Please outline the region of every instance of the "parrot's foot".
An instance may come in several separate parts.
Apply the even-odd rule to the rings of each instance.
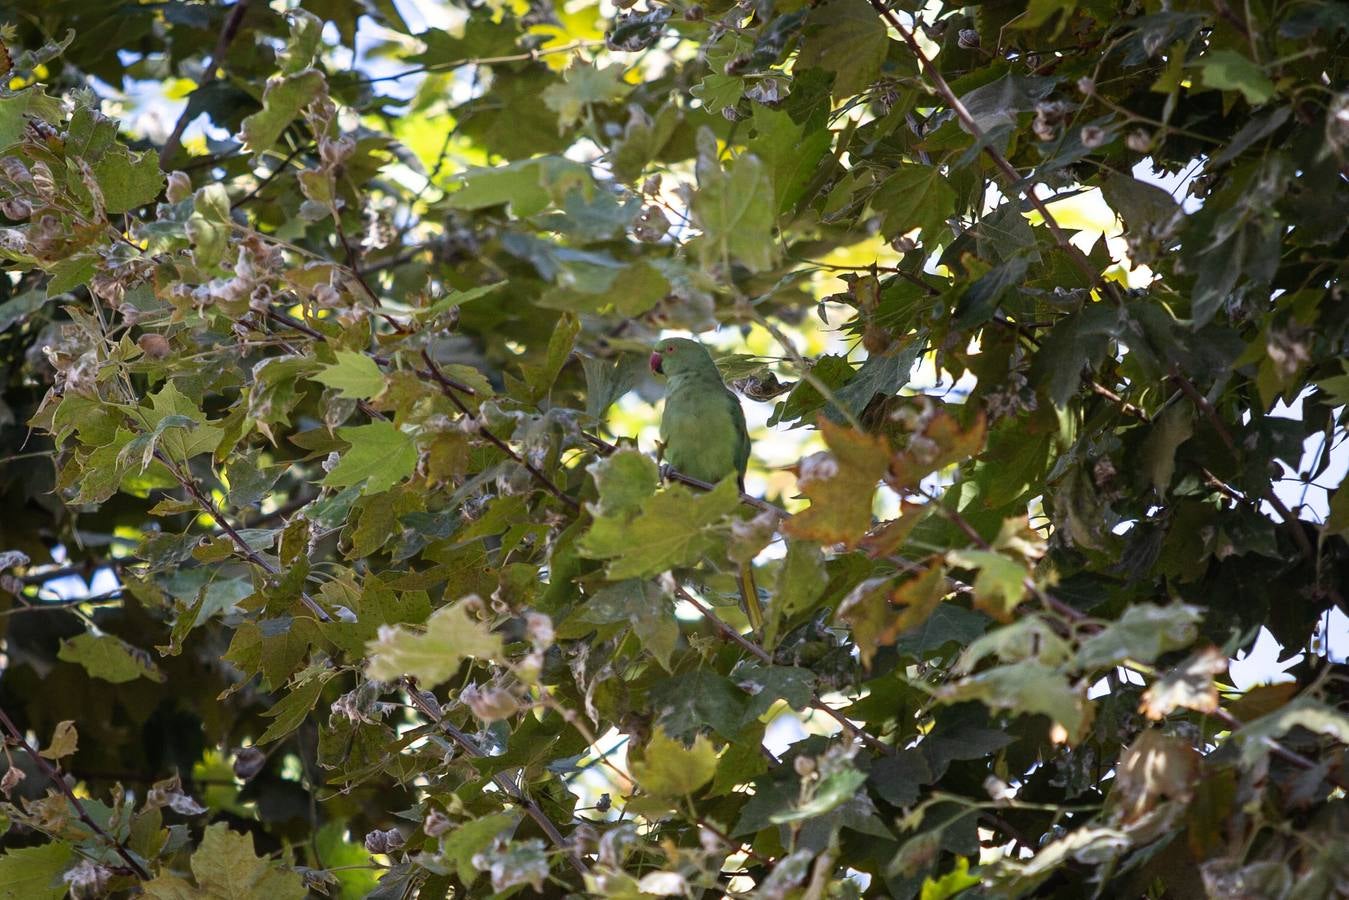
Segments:
[[[668,463],[661,463],[658,470],[660,477],[663,482],[671,480],[672,477],[675,472],[674,468]]]

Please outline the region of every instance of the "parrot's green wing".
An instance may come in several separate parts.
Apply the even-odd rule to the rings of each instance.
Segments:
[[[689,379],[672,388],[667,398],[661,425],[661,435],[665,459],[676,471],[714,484],[732,473],[742,480],[750,453],[750,444],[743,412],[737,399],[719,380],[714,383],[707,379]]]

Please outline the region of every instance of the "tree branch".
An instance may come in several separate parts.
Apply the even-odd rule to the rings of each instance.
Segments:
[[[189,495],[220,527],[230,539],[240,554],[255,565],[272,575],[278,574],[277,568],[253,549],[229,522],[210,497],[203,492],[193,479],[183,473],[166,457],[156,450],[155,456],[170,472]],[[312,611],[321,622],[332,621],[331,616],[308,593],[301,591],[299,596],[304,605]]]
[[[558,849],[564,851],[573,868],[584,878],[588,874],[588,869],[575,847],[570,846],[557,827],[536,802],[522,791],[503,773],[498,773],[490,777],[500,790],[523,809],[539,826]],[[428,701],[411,676],[405,676],[402,680],[413,705],[439,728],[457,745],[472,757],[482,758],[488,756],[471,737],[444,719],[438,706]]]
[[[1093,286],[1100,283],[1111,300],[1118,304],[1123,300],[1113,282],[1102,281],[1102,273],[1095,270],[1090,261],[1070,240],[1044,202],[1037,197],[1032,186],[1021,188],[1022,177],[1002,153],[986,141],[986,136],[969,111],[956,95],[940,71],[925,54],[912,33],[881,0],[867,0],[884,21],[897,31],[917,60],[922,71],[937,92],[1005,178],[1007,189],[1016,192],[1041,214],[1055,241]]]
[[[1174,367],[1171,378],[1208,420],[1229,452],[1234,461],[1240,462],[1240,453],[1231,432],[1204,395],[1200,393],[1193,383],[1180,372],[1179,367]],[[1301,524],[1301,520],[1296,516],[1291,511],[1276,494],[1272,484],[1263,492],[1263,497],[1277,512],[1285,526],[1289,528],[1303,556],[1308,559],[1315,559],[1315,551]]]
[[[214,49],[197,88],[199,90],[215,80],[217,69],[223,61],[230,45],[238,34],[248,7],[250,0],[237,0],[225,21]],[[187,104],[160,152],[159,161],[161,169],[167,169],[168,163],[179,149],[182,135],[189,121],[188,116],[191,105],[190,100]]]
[[[476,429],[477,433],[527,470],[542,487],[572,509],[579,509],[580,505],[578,501],[567,494],[543,472],[521,456],[504,441],[493,433],[485,424],[479,423]],[[428,367],[427,373],[416,370],[418,374],[427,375],[439,386],[442,392],[464,415],[472,418],[473,414],[457,395],[458,386],[443,374],[424,348],[421,355]]]
[[[767,650],[742,634],[715,614],[714,610],[707,604],[695,597],[676,581],[674,589],[676,596],[693,606],[723,637],[750,653],[761,661],[769,665],[773,665],[773,657]],[[864,730],[859,728],[841,713],[826,704],[817,694],[812,691],[811,707],[827,715],[838,723],[846,733],[854,735],[866,745],[887,755],[893,754],[895,750]]]
[[[3,708],[0,708],[0,724],[8,735],[10,741],[17,744],[29,757],[37,767],[61,792],[72,805],[81,821],[102,840],[111,846],[137,876],[144,880],[151,879],[150,873],[135,859],[121,842],[116,840],[94,821],[54,764],[51,763],[30,745]]]

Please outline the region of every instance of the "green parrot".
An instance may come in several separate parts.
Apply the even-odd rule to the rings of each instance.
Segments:
[[[668,338],[658,343],[649,359],[652,371],[667,378],[666,400],[660,427],[663,460],[677,472],[714,484],[734,473],[742,492],[751,448],[746,422],[739,400],[726,386],[708,350],[698,341],[682,338]],[[752,629],[759,632],[763,623],[763,614],[753,579],[751,566],[747,563],[740,566],[740,586]]]

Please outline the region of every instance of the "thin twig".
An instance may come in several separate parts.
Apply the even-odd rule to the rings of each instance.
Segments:
[[[296,157],[311,146],[302,144],[293,150],[277,164],[275,168],[259,181],[257,185],[248,192],[245,196],[231,204],[231,211],[239,209],[257,197],[263,189],[279,176]]]
[[[366,279],[359,266],[359,258],[347,236],[341,222],[339,213],[334,211],[333,218],[336,233],[340,243],[344,250],[348,269],[360,286],[377,307],[382,305],[382,301]]]
[[[278,574],[278,569],[270,562],[255,551],[225,517],[208,495],[203,492],[193,479],[183,473],[157,450],[154,455],[169,471],[191,497],[216,523],[225,533],[242,556],[269,574],[274,575]],[[299,595],[302,602],[323,622],[332,621],[331,616],[308,593],[301,591]]]
[[[130,853],[124,845],[106,832],[89,814],[80,800],[74,793],[57,768],[30,745],[3,708],[0,708],[0,724],[8,734],[10,740],[17,744],[29,757],[37,767],[62,793],[72,805],[81,821],[104,841],[110,845],[116,852],[141,879],[150,880],[150,874]]]
[[[448,71],[470,65],[489,65],[501,63],[535,61],[544,56],[560,53],[565,53],[592,46],[603,45],[604,41],[588,40],[579,40],[554,47],[515,54],[494,57],[468,58],[441,63],[436,63],[415,67],[393,74],[360,79],[357,84],[371,84],[396,80],[413,75],[431,72]]]
[[[767,650],[742,634],[719,617],[709,605],[698,599],[677,582],[673,588],[676,596],[693,606],[720,634],[768,665],[773,665],[773,657]],[[829,706],[817,695],[812,692],[811,707],[833,718],[843,729],[845,733],[855,735],[866,745],[888,755],[895,752],[893,748],[857,726],[841,713]]]
[[[993,547],[959,512],[940,503],[940,498],[920,488],[918,492],[928,499],[941,514],[954,524],[978,547],[984,551],[993,552]],[[1072,622],[1079,622],[1086,618],[1085,614],[1051,595],[1040,587],[1031,576],[1027,576],[1023,581],[1023,587],[1028,590],[1047,608]]]
[[[1093,286],[1099,283],[1114,303],[1121,303],[1122,298],[1113,282],[1102,280],[1102,275],[1092,265],[1089,259],[1072,243],[1044,202],[1035,194],[1033,185],[1021,188],[1022,176],[998,149],[986,140],[986,135],[965,106],[956,95],[940,71],[923,51],[913,34],[881,0],[869,0],[870,4],[889,25],[896,30],[907,45],[934,89],[938,93],[1007,181],[1006,188],[1018,193],[1041,214],[1055,241]]]
[[[1172,371],[1171,378],[1208,420],[1229,452],[1234,461],[1240,462],[1240,453],[1232,434],[1204,395],[1200,393],[1193,383],[1181,373],[1178,367]],[[1308,559],[1315,558],[1315,551],[1301,524],[1301,520],[1295,516],[1277,495],[1271,485],[1263,492],[1263,497],[1276,511],[1284,523],[1290,530],[1303,556]]]
[[[543,472],[525,459],[483,424],[479,423],[476,429],[477,433],[527,470],[543,488],[572,509],[579,509],[580,505],[578,501],[566,493]],[[455,383],[443,375],[427,350],[423,349],[421,356],[429,368],[426,373],[436,382],[445,396],[467,417],[473,417],[473,414],[457,395]]]
[[[588,874],[588,869],[575,847],[569,844],[557,827],[536,802],[515,785],[503,772],[491,776],[494,783],[535,821],[553,844],[566,853],[568,859],[577,873],[584,877]],[[488,755],[471,737],[444,719],[440,709],[427,700],[412,677],[406,675],[402,680],[413,705],[439,728],[457,745],[472,757],[482,758]]]
[[[1272,754],[1304,770],[1312,770],[1318,767],[1314,761],[1284,746],[1272,738],[1265,737],[1264,741]],[[1214,716],[1224,722],[1233,733],[1246,724],[1226,710],[1219,708],[1212,712]],[[1326,777],[1331,783],[1343,790],[1349,790],[1349,781],[1342,776],[1328,770]]]
[[[237,0],[225,21],[212,54],[207,64],[197,88],[199,90],[215,80],[217,70],[222,63],[230,45],[238,33],[250,0]],[[182,135],[189,121],[188,116],[191,106],[190,100],[176,123],[173,130],[160,151],[159,160],[161,169],[166,169],[170,160],[179,149]]]

